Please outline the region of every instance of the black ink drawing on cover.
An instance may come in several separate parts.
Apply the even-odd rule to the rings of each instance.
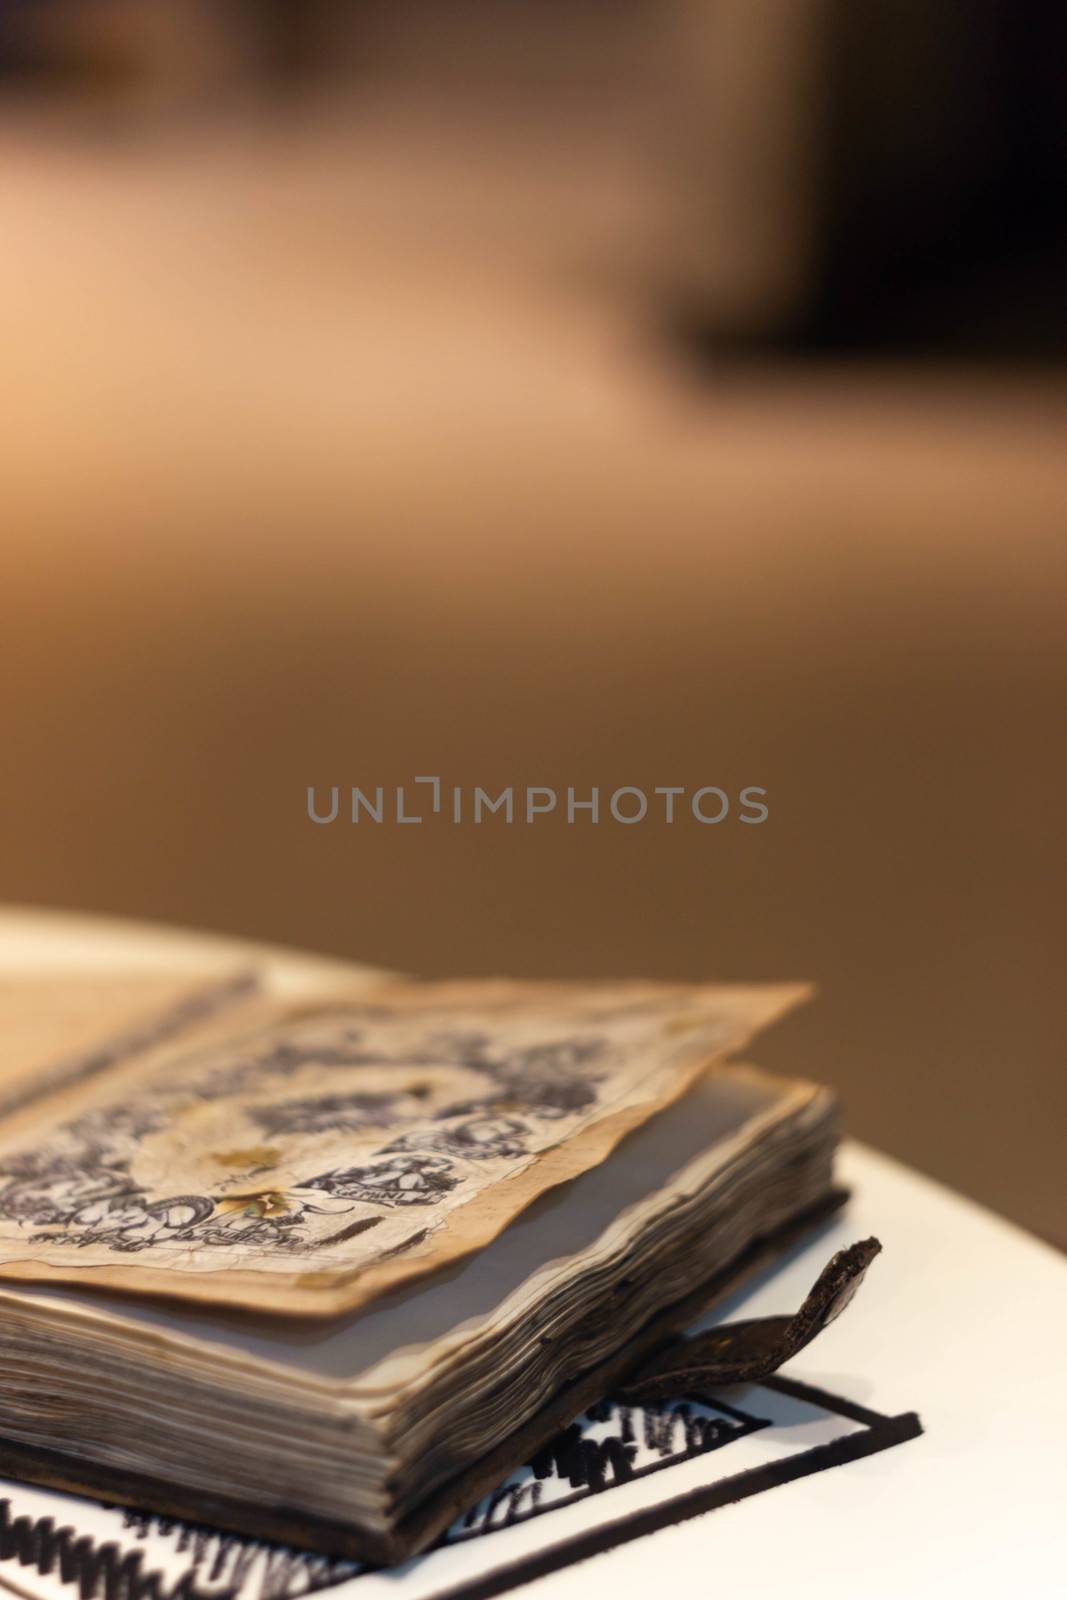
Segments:
[[[469,1578],[431,1592],[432,1600],[493,1600],[526,1582],[795,1479],[841,1465],[914,1438],[923,1430],[913,1412],[891,1418],[804,1384],[777,1377],[751,1389],[733,1390],[708,1402],[685,1398],[633,1408],[609,1399],[591,1407],[453,1524],[436,1546],[402,1570],[432,1569],[436,1553],[459,1545],[479,1554]],[[36,1573],[73,1600],[297,1600],[347,1583],[358,1600],[360,1577],[376,1569],[153,1515],[62,1498],[62,1512],[43,1516],[20,1509],[17,1485],[0,1502],[0,1584],[29,1600],[44,1592],[31,1581]],[[829,1442],[788,1455],[768,1451],[759,1465],[734,1472],[710,1466],[729,1459],[731,1445],[775,1427],[775,1413],[792,1402],[814,1408],[841,1428]],[[495,1558],[496,1540],[533,1519],[545,1527],[532,1553]],[[624,1516],[612,1512],[613,1490],[651,1478],[664,1488]],[[568,1507],[595,1500],[598,1510],[579,1531],[553,1539],[553,1516]],[[702,1484],[671,1494],[672,1468],[709,1457],[709,1472]],[[79,1504],[97,1515],[94,1531],[76,1526]],[[773,1530],[775,1496],[767,1500],[768,1527]],[[397,1596],[403,1600],[403,1573],[396,1573]]]

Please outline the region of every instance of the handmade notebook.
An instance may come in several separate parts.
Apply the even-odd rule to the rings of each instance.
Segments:
[[[277,996],[252,973],[226,972],[208,984],[8,980],[0,992],[0,1354],[4,1377],[0,1472],[338,1553],[389,1561],[420,1547],[609,1382],[652,1385],[664,1340],[748,1266],[834,1202],[835,1105],[828,1090],[723,1062],[805,995],[801,987],[386,982],[335,995]],[[701,1358],[720,1374],[768,1364],[762,1345],[808,1337],[842,1302],[860,1259],[834,1268],[802,1320],[739,1345],[727,1336]]]

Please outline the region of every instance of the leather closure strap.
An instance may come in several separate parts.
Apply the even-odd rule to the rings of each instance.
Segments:
[[[663,1345],[615,1391],[620,1399],[634,1404],[686,1396],[696,1397],[727,1385],[756,1382],[768,1377],[806,1346],[847,1307],[872,1260],[882,1250],[879,1240],[870,1237],[836,1253],[824,1268],[797,1313],[724,1324],[694,1336],[676,1338]]]

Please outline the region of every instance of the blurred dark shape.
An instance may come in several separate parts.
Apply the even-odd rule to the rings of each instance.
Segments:
[[[900,0],[860,6],[837,0],[829,34],[821,255],[805,331],[820,345],[944,349],[1012,357],[1061,359],[1067,351],[1067,302],[1062,291],[1067,268],[1067,9],[1034,0]]]
[[[1059,362],[1067,352],[1067,304],[1061,291],[1067,269],[1067,11],[1035,0],[879,0],[866,4],[830,0],[803,6],[810,70],[793,86],[778,79],[778,103],[750,107],[750,116],[783,116],[793,132],[779,136],[780,152],[807,144],[807,160],[799,170],[782,156],[781,180],[752,197],[756,204],[775,207],[798,180],[806,186],[807,217],[795,240],[793,270],[757,322],[724,327],[713,302],[702,303],[700,277],[692,276],[677,327],[695,350],[718,360],[733,334],[750,353],[758,346],[840,355],[851,351]]]

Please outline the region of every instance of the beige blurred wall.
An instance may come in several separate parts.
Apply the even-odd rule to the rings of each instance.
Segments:
[[[817,979],[821,999],[760,1046],[760,1060],[838,1083],[853,1131],[1064,1244],[1062,987],[1065,393],[1050,380],[902,368],[724,370],[701,387],[658,343],[650,308],[626,274],[583,274],[535,218],[560,218],[567,194],[522,199],[494,243],[395,202],[404,174],[434,193],[425,159],[369,167],[352,187],[349,165],[213,144],[107,156],[4,130],[10,200],[0,272],[2,477],[0,896],[6,900],[129,914],[264,937],[423,972]],[[682,826],[312,826],[304,815],[306,785],[403,783],[428,772],[460,785],[766,785],[772,815],[762,828]],[[591,237],[641,254],[633,185],[603,182]]]

